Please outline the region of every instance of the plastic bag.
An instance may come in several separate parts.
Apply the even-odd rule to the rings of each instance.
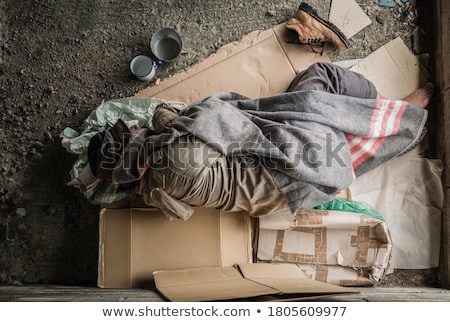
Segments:
[[[68,152],[80,155],[74,163],[70,172],[71,180],[77,177],[87,164],[87,150],[90,140],[96,133],[101,132],[113,126],[119,118],[123,120],[128,124],[138,125],[140,127],[147,127],[152,128],[151,122],[156,106],[162,103],[167,103],[166,100],[151,98],[121,98],[102,102],[84,121],[79,132],[67,126],[60,134],[61,144]],[[132,193],[132,189],[128,187],[118,187],[108,182],[104,182],[95,189],[89,192],[83,194],[92,204],[109,204],[129,197]],[[179,102],[169,102],[181,109],[187,105]]]
[[[314,209],[323,210],[331,210],[353,212],[360,213],[368,215],[372,218],[384,221],[384,219],[380,212],[374,207],[367,203],[359,201],[349,199],[339,198],[335,199],[321,205],[314,207]]]

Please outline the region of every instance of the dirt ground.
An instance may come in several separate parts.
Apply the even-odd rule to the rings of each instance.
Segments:
[[[164,65],[157,70],[157,78],[162,79],[206,58],[220,47],[254,30],[267,29],[289,19],[299,5],[300,1],[212,0],[153,0],[131,1],[109,0],[36,0],[32,1],[2,0],[0,4],[0,198],[0,284],[49,283],[75,285],[95,285],[97,276],[98,207],[90,204],[75,190],[65,186],[69,179],[69,171],[77,156],[69,154],[62,148],[59,134],[66,127],[79,129],[83,120],[104,100],[131,96],[150,84],[133,79],[128,67],[130,59],[138,53],[150,53],[149,41],[153,32],[164,26],[175,28],[183,37],[183,52],[176,62]],[[357,2],[371,19],[372,24],[352,38],[352,48],[344,52],[332,52],[329,57],[334,61],[364,57],[394,38],[401,37],[411,50],[426,60],[433,49],[432,6],[425,0],[398,1],[395,8],[380,6],[378,0],[358,0]],[[415,286],[420,285],[439,286],[439,272],[432,270],[398,271],[386,278],[382,285]],[[311,0],[307,2],[316,7],[323,17],[327,17],[331,0]]]

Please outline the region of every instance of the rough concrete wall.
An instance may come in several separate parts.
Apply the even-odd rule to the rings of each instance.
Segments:
[[[434,2],[435,21],[436,49],[435,56],[437,93],[438,121],[439,134],[438,139],[440,157],[445,161],[445,169],[443,177],[444,190],[446,198],[443,216],[442,235],[441,271],[442,279],[442,286],[446,288],[450,288],[450,196],[450,147],[448,144],[450,137],[450,89],[450,66],[448,62],[450,58],[450,2],[447,0],[439,0]]]

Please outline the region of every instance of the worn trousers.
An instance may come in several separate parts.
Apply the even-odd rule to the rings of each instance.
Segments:
[[[373,99],[377,97],[377,92],[374,84],[362,75],[332,63],[326,62],[319,62],[311,65],[307,68],[299,72],[289,85],[287,92],[303,90],[313,90],[324,91],[330,93],[368,99]]]

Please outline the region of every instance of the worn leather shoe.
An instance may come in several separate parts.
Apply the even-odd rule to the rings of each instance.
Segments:
[[[333,24],[321,18],[318,14],[316,10],[306,3],[302,2],[297,11],[287,23],[285,28],[297,32],[299,41],[300,43],[311,44],[315,44],[329,42],[334,46],[340,49],[347,49],[350,45],[350,43],[346,36]]]

